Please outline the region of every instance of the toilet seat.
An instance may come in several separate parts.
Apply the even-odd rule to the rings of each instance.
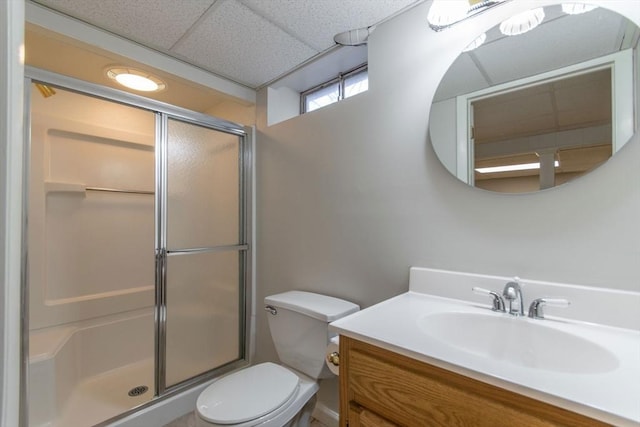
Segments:
[[[230,424],[253,425],[250,421],[258,419],[279,409],[284,409],[295,399],[299,384],[300,378],[289,370],[281,366],[270,362],[266,362],[246,368],[226,376],[207,387],[200,395],[197,400],[197,409],[199,416],[210,423],[226,425]]]

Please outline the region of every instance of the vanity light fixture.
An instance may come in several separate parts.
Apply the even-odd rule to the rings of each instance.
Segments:
[[[166,85],[163,81],[147,72],[128,67],[111,67],[106,72],[107,76],[123,86],[134,90],[146,92],[155,92],[160,91],[166,88]]]
[[[427,16],[427,20],[431,29],[435,31],[440,31],[497,5],[510,0],[434,0],[430,8]]]
[[[511,165],[507,165],[491,167],[475,168],[475,171],[482,173],[490,173],[507,172],[514,171],[529,170],[540,169],[540,162],[535,163],[515,164]],[[554,163],[554,167],[559,167],[559,162],[557,159]]]
[[[543,8],[536,8],[513,16],[504,21],[500,25],[500,30],[504,35],[511,36],[523,34],[537,27],[543,20],[545,16]]]
[[[562,3],[562,11],[567,14],[574,15],[585,13],[593,10],[597,8],[597,5],[592,5],[580,3]]]

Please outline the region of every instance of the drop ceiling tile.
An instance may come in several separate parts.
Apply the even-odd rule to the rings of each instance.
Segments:
[[[36,0],[41,4],[99,27],[146,45],[167,50],[173,46],[184,34],[207,10],[217,0],[117,0],[99,1],[77,0]]]
[[[235,0],[229,0],[216,4],[214,10],[198,23],[187,36],[170,51],[181,56],[188,61],[196,64],[251,87],[256,87],[277,77],[314,55],[318,52]]]
[[[241,0],[241,2],[255,12],[261,15],[313,48],[320,51],[324,50],[334,45],[333,36],[338,33],[349,30],[370,26],[383,20],[387,17],[408,6],[417,2],[417,0],[289,0]]]

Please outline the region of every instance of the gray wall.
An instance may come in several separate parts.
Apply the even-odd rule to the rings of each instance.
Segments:
[[[370,91],[326,108],[272,126],[266,127],[266,88],[258,95],[257,172],[257,308],[266,295],[292,289],[310,290],[348,299],[366,307],[407,290],[410,265],[463,271],[640,291],[640,142],[637,137],[612,159],[589,175],[567,185],[534,194],[506,195],[470,188],[451,176],[437,159],[427,135],[430,103],[439,81],[457,54],[474,36],[532,2],[510,2],[445,32],[434,33],[426,25],[429,1],[377,28],[369,42]],[[257,361],[277,359],[268,330],[266,316],[260,309],[257,314]],[[335,408],[335,385],[324,387],[320,398]],[[630,18],[639,23],[640,11]]]

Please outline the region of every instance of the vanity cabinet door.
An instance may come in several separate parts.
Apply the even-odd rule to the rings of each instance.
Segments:
[[[598,421],[540,401],[401,355],[346,337],[340,337],[340,392],[341,426],[398,426],[417,427],[432,426],[455,427],[473,426],[482,427],[518,426],[537,427],[560,426],[591,427],[608,425]]]
[[[385,419],[372,411],[352,402],[349,407],[349,427],[398,427],[397,425]]]

